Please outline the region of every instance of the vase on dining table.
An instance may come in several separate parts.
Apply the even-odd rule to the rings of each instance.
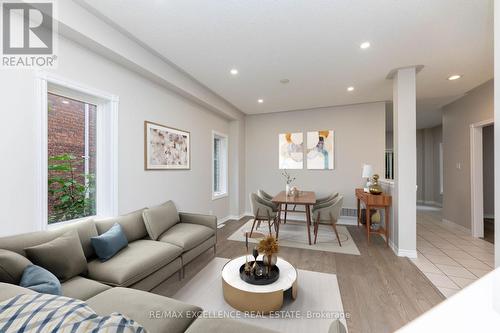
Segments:
[[[286,196],[290,196],[290,185],[288,184],[286,184],[286,191],[285,189]]]

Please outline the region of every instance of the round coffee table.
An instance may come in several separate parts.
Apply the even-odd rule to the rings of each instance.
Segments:
[[[292,299],[296,299],[298,287],[297,282],[297,271],[291,264],[278,256],[276,264],[280,270],[280,275],[277,281],[268,285],[252,285],[242,280],[239,274],[239,269],[245,262],[245,256],[241,256],[226,263],[222,270],[222,281],[224,298],[229,305],[238,310],[243,311],[253,311],[263,313],[267,313],[281,309],[283,302],[285,291],[291,289]],[[255,257],[248,255],[248,261],[253,261]],[[261,256],[256,260],[261,260]]]

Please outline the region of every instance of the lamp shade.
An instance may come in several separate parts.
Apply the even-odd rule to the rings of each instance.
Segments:
[[[370,178],[373,174],[373,169],[372,165],[366,164],[363,165],[362,178]]]

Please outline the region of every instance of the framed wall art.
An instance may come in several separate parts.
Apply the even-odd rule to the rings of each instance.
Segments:
[[[177,170],[190,169],[190,134],[189,132],[147,121],[144,122],[145,140],[145,170]]]

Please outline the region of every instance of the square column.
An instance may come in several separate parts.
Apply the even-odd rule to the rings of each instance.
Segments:
[[[416,200],[417,202],[416,153],[416,67],[397,69],[393,77],[393,96],[394,144],[394,194],[393,198],[395,227],[393,238],[393,248],[399,256],[405,256],[413,258],[417,257],[416,244]]]

